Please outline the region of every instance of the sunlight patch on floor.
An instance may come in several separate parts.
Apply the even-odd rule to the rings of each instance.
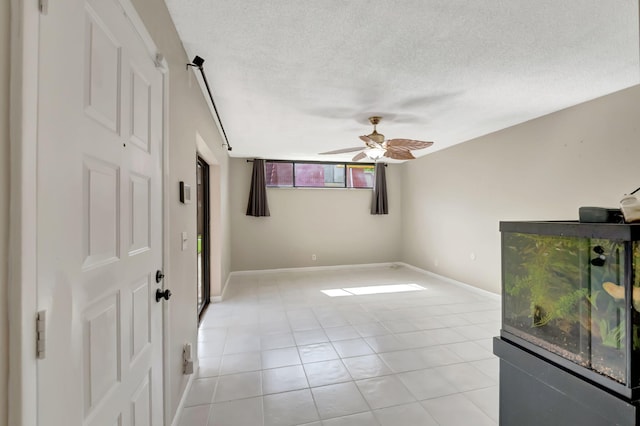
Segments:
[[[390,285],[370,286],[336,289],[322,290],[320,291],[330,297],[336,297],[365,295],[389,293],[395,293],[426,290],[426,288],[414,283],[408,284],[398,284]]]

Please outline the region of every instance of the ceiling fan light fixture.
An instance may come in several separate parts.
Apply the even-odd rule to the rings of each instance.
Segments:
[[[386,151],[386,150],[380,147],[375,147],[377,148],[367,148],[364,152],[367,157],[373,160],[377,160],[383,157]]]
[[[352,161],[355,162],[367,158],[376,161],[381,158],[385,157],[396,160],[411,160],[416,158],[410,151],[430,147],[434,143],[410,139],[403,139],[399,138],[387,140],[384,135],[377,132],[376,126],[380,121],[382,117],[378,116],[373,116],[368,119],[374,127],[372,133],[368,135],[359,136],[360,140],[366,144],[364,148],[358,147],[342,149],[321,153],[322,155],[327,154],[339,154],[357,151],[361,151],[353,157]]]

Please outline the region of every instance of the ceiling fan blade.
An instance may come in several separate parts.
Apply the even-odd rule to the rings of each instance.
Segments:
[[[359,136],[360,139],[368,145],[369,144],[373,142],[375,142],[367,136],[365,135],[361,136]]]
[[[366,155],[363,150],[363,152],[361,152],[355,156],[353,157],[352,161],[358,161],[366,157]]]
[[[389,147],[385,152],[384,156],[392,159],[403,160],[410,160],[415,158],[409,149],[396,147]]]
[[[407,139],[392,139],[387,141],[387,147],[402,147],[409,150],[420,149],[426,148],[433,145],[433,142],[429,142]]]
[[[336,154],[352,152],[361,150],[364,148],[361,146],[357,147],[354,147],[336,150],[327,152],[319,153],[319,155]]]

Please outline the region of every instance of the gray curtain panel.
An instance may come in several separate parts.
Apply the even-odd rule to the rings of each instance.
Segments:
[[[386,179],[386,165],[382,163],[376,163],[375,168],[375,177],[371,210],[371,214],[388,214],[388,203]]]
[[[265,167],[265,162],[261,159],[255,159],[253,162],[253,167],[250,191],[246,215],[259,217],[262,216],[270,216],[270,213],[267,201]]]

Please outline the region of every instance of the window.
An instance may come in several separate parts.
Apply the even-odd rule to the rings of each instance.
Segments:
[[[318,188],[372,188],[374,180],[374,164],[311,162],[283,161],[267,160],[266,165],[266,177],[267,187],[295,187]]]
[[[345,188],[345,169],[344,164],[301,163],[294,163],[294,185],[297,187],[334,187]]]
[[[293,162],[276,162],[266,161],[265,165],[266,171],[266,183],[267,187],[293,187]]]
[[[374,183],[374,178],[375,168],[373,164],[347,164],[347,187],[354,188],[372,188]]]

